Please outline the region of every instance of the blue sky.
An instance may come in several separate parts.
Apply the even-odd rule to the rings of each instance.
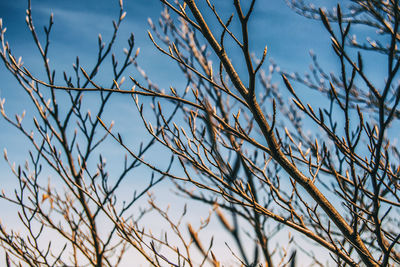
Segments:
[[[113,30],[111,21],[117,17],[119,12],[118,1],[100,0],[70,0],[66,1],[56,0],[32,0],[33,15],[37,29],[42,32],[43,25],[47,25],[50,13],[54,13],[54,19],[55,23],[51,40],[50,57],[50,63],[58,72],[59,78],[63,70],[72,71],[72,64],[78,54],[83,66],[90,66],[95,59],[97,51],[97,37],[100,32],[103,36],[103,40],[107,40]],[[283,0],[260,0],[256,7],[253,19],[250,24],[252,48],[257,55],[261,55],[265,45],[268,45],[268,58],[273,58],[283,69],[303,73],[307,70],[310,63],[309,50],[313,49],[328,68],[336,65],[330,61],[332,54],[329,44],[329,37],[320,23],[306,19],[296,14],[287,7]],[[163,88],[179,83],[180,76],[167,57],[158,53],[147,37],[148,24],[147,17],[157,22],[162,6],[157,0],[126,0],[124,4],[127,14],[120,31],[115,52],[122,56],[122,49],[126,44],[130,32],[134,32],[136,44],[141,50],[138,61],[140,66],[145,69],[149,76]],[[26,66],[34,71],[42,66],[39,56],[33,45],[32,39],[26,27],[25,18],[26,2],[21,0],[16,1],[0,0],[0,16],[3,20],[3,24],[7,29],[6,37],[15,55],[22,56]],[[5,69],[0,63],[0,98],[6,98],[6,106],[8,114],[21,113],[25,108],[29,114],[29,105],[26,97],[11,75]],[[116,127],[122,134],[140,136],[144,133],[143,129],[135,127],[139,121],[129,117],[129,113],[133,108],[131,103],[117,96],[114,100],[112,108],[104,115],[111,120],[117,116],[120,120],[121,124],[116,123]],[[16,129],[9,126],[4,119],[0,117],[0,149],[7,148],[10,159],[22,164],[26,153],[26,145],[22,135],[18,134]],[[0,164],[1,187],[10,190],[14,181],[6,164],[1,159]],[[217,7],[226,9],[223,13],[230,13],[229,2],[218,1]],[[8,204],[0,201],[0,210]],[[131,121],[127,124],[122,124],[127,117]],[[199,4],[201,9],[206,10],[204,4]],[[329,1],[318,1],[325,4]],[[106,75],[103,81],[108,81]],[[166,195],[160,199],[170,197]],[[136,71],[132,68],[132,74]]]

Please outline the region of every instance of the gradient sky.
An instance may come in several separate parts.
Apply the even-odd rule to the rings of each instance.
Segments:
[[[111,21],[117,17],[119,12],[118,1],[100,0],[32,0],[33,14],[36,27],[40,33],[44,25],[48,23],[50,13],[54,13],[54,26],[51,41],[50,55],[51,65],[58,71],[58,75],[62,75],[62,70],[72,71],[72,64],[78,54],[83,66],[91,66],[97,54],[97,37],[100,32],[106,41],[113,28]],[[254,13],[254,17],[250,24],[252,48],[256,55],[261,56],[264,46],[268,44],[268,58],[272,58],[285,70],[304,73],[310,64],[309,49],[314,50],[328,69],[336,64],[330,61],[332,54],[329,44],[329,37],[320,23],[306,19],[296,14],[288,8],[283,0],[259,0]],[[163,6],[156,0],[125,0],[124,4],[127,14],[120,31],[116,49],[116,54],[122,55],[122,48],[126,46],[129,33],[133,32],[135,36],[136,46],[141,48],[138,62],[154,81],[164,88],[168,88],[172,84],[179,84],[179,76],[166,56],[160,55],[152,45],[147,36],[148,25],[147,18],[157,21]],[[25,23],[25,17],[26,1],[18,0],[0,0],[0,16],[3,20],[3,25],[7,28],[6,37],[15,55],[22,56],[25,66],[35,71],[42,66],[38,53],[33,46],[33,42]],[[20,113],[27,108],[27,99],[24,93],[1,63],[0,65],[0,98],[6,98],[6,107],[8,114]],[[7,148],[10,159],[23,164],[23,160],[26,155],[26,143],[21,135],[0,117],[0,149]],[[0,159],[0,168],[1,188],[10,191],[15,181],[3,159]],[[128,117],[131,103],[123,102],[117,103],[118,108],[106,114],[106,118],[121,117],[121,122]],[[115,125],[122,134],[139,136],[144,133],[142,129],[135,128],[133,121],[128,125]],[[221,8],[223,14],[231,14],[230,1],[218,1],[217,8]],[[6,209],[10,212],[8,203],[0,200],[0,210]],[[204,4],[198,4],[202,10],[206,10]],[[325,5],[330,1],[317,1]],[[122,100],[118,96],[116,101]],[[106,82],[108,77],[103,77]]]

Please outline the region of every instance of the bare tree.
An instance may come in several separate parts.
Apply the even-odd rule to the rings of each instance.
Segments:
[[[0,197],[18,208],[18,215],[22,229],[16,226],[2,224],[0,228],[0,243],[6,254],[6,266],[25,264],[29,266],[118,266],[130,247],[136,250],[135,257],[141,256],[152,265],[159,266],[166,264],[177,266],[204,264],[209,262],[219,264],[215,256],[210,259],[212,243],[204,250],[198,235],[209,223],[211,214],[204,220],[200,222],[200,227],[190,225],[189,234],[185,234],[188,227],[182,222],[186,212],[184,208],[181,218],[171,218],[168,212],[157,205],[153,196],[150,196],[148,209],[137,205],[138,200],[149,194],[151,189],[167,175],[154,173],[149,177],[147,186],[135,190],[128,200],[121,198],[120,191],[134,171],[140,168],[142,156],[151,149],[155,142],[155,138],[143,138],[136,155],[132,158],[125,157],[119,174],[110,174],[106,167],[107,154],[104,150],[107,145],[107,139],[111,126],[101,133],[102,122],[97,119],[102,116],[110,104],[111,93],[122,85],[125,79],[124,74],[130,65],[135,65],[139,50],[134,51],[134,38],[132,34],[128,40],[128,44],[121,66],[112,51],[120,25],[126,14],[121,0],[118,20],[113,21],[113,34],[107,43],[99,34],[97,60],[89,72],[78,56],[73,66],[73,76],[63,71],[62,76],[67,88],[79,88],[84,90],[58,91],[56,70],[52,68],[49,62],[50,39],[54,22],[52,14],[43,34],[35,29],[30,1],[29,0],[26,21],[42,61],[45,78],[36,81],[37,67],[33,70],[23,64],[22,59],[14,56],[5,38],[6,29],[0,23],[2,49],[0,55],[7,70],[13,75],[32,103],[34,111],[27,115],[32,118],[32,124],[26,123],[25,112],[12,118],[6,112],[6,102],[2,100],[0,109],[4,119],[24,135],[31,144],[32,148],[23,166],[17,166],[9,160],[6,149],[4,156],[17,180],[19,187],[12,194],[7,194],[3,191]],[[100,75],[109,75],[105,69],[107,58],[112,60],[112,82],[104,87],[109,89],[97,95],[98,103],[87,105],[88,100],[93,94],[85,95],[83,91],[94,84],[93,80]],[[139,223],[140,219],[151,211],[155,211],[169,226],[172,232],[167,236],[158,237]],[[170,121],[181,105],[174,108],[169,117],[155,126],[159,129],[163,123]],[[191,252],[195,247],[200,248],[202,254],[193,256]],[[172,163],[172,158],[164,172],[168,173]],[[172,261],[162,254],[173,254]],[[169,239],[173,239],[175,234],[177,240],[170,244]],[[222,219],[222,212],[217,212]],[[89,112],[88,107],[95,111]]]
[[[400,263],[399,240],[399,153],[395,141],[398,124],[399,85],[396,81],[400,64],[398,52],[400,7],[397,1],[353,0],[348,7],[336,6],[331,12],[300,1],[287,2],[295,11],[306,17],[320,20],[330,35],[339,69],[328,74],[313,54],[311,74],[288,74],[278,69],[275,63],[270,63],[267,73],[263,70],[268,48],[258,58],[250,53],[249,23],[256,5],[255,0],[245,4],[238,0],[232,3],[234,14],[228,18],[208,0],[204,4],[193,0],[175,1],[160,0],[165,6],[158,27],[150,21],[150,38],[159,51],[177,63],[186,79],[186,88],[170,88],[169,93],[162,90],[141,70],[142,77],[129,77],[133,85],[126,89],[121,83],[117,64],[113,64],[115,77],[112,86],[104,87],[95,81],[98,64],[92,74],[76,67],[76,77],[84,76],[85,84],[75,84],[66,76],[67,86],[56,85],[49,67],[48,81],[38,78],[14,58],[4,42],[2,56],[4,63],[30,95],[38,106],[44,125],[37,124],[36,129],[43,136],[42,145],[36,145],[38,153],[57,171],[62,161],[52,144],[59,141],[67,155],[77,155],[78,165],[76,175],[66,176],[74,164],[59,173],[79,201],[81,221],[91,231],[92,249],[87,259],[91,264],[107,264],[106,248],[112,242],[96,244],[96,213],[102,213],[113,222],[113,229],[119,233],[121,246],[132,245],[153,265],[194,266],[198,264],[190,249],[195,244],[201,256],[201,264],[221,265],[212,249],[213,241],[206,248],[198,233],[208,225],[208,218],[198,230],[188,225],[190,238],[182,234],[182,221],[173,219],[151,199],[149,205],[170,224],[172,232],[178,236],[184,252],[166,238],[159,238],[139,228],[137,222],[126,224],[125,205],[119,211],[107,185],[98,191],[96,183],[104,181],[103,167],[98,167],[100,178],[92,178],[89,186],[83,183],[83,173],[91,177],[86,168],[87,159],[81,149],[67,150],[73,146],[57,134],[65,129],[60,125],[54,96],[48,105],[37,89],[44,86],[47,93],[55,95],[58,88],[72,98],[71,114],[77,115],[80,125],[102,126],[131,157],[132,165],[124,168],[124,174],[139,163],[146,166],[162,177],[170,177],[182,194],[207,205],[212,205],[222,225],[233,239],[232,255],[244,266],[294,264],[294,254],[289,255],[280,247],[276,249],[282,254],[275,258],[270,239],[281,229],[291,229],[328,251],[338,266],[394,266]],[[113,93],[131,95],[151,139],[149,146],[155,143],[169,150],[181,167],[163,169],[145,153],[145,149],[135,150],[101,118],[106,100]],[[46,192],[40,197],[39,191],[47,192],[47,187],[39,187],[21,171],[14,170],[21,183],[21,193],[14,199],[3,196],[29,212],[21,220],[28,222],[34,217],[51,226],[41,206],[41,198],[53,203],[64,203]],[[103,101],[96,120],[78,112],[82,91],[96,91]],[[2,230],[7,250],[28,263],[30,253],[14,251],[26,243],[16,244],[5,238],[11,236]],[[139,99],[140,95],[151,97],[154,117],[150,117]],[[30,205],[20,195],[29,187],[37,200]],[[124,66],[132,63],[140,69],[132,55],[133,38],[130,43]],[[367,29],[371,36],[364,42],[357,41],[356,34]],[[311,92],[325,101],[307,103],[307,95]],[[272,82],[275,73],[281,75],[284,86],[280,87]],[[245,67],[245,72],[230,59],[239,55]],[[8,120],[33,140],[18,121]],[[323,265],[315,254],[306,252],[315,264]],[[370,69],[379,69],[380,78],[370,76]],[[242,240],[245,235],[252,240],[252,249]],[[386,61],[386,66],[375,66],[378,57]],[[115,30],[125,15],[120,1],[121,11]],[[161,247],[170,249],[174,256],[161,253]],[[46,52],[35,39],[46,64]],[[88,152],[96,142],[88,137]],[[232,21],[240,24],[239,28],[231,27]],[[103,49],[101,39],[99,45],[101,59]],[[28,10],[28,21],[35,36]],[[149,187],[160,181],[151,179]],[[206,9],[213,17],[203,15]],[[53,157],[47,160],[48,150]],[[35,252],[43,251],[36,245]],[[86,127],[80,128],[85,136]],[[39,255],[35,260],[47,258]],[[60,161],[52,165],[54,158]]]

